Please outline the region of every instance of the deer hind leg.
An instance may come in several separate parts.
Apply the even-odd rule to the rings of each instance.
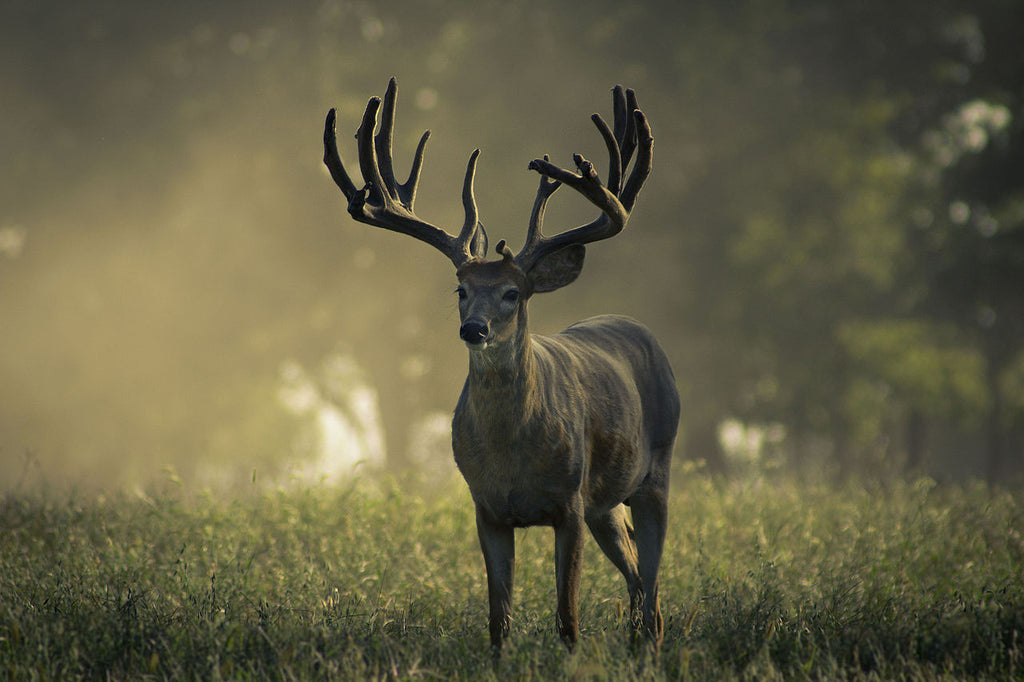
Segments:
[[[642,590],[638,564],[638,557],[633,528],[629,521],[625,506],[621,504],[605,512],[588,512],[586,522],[600,548],[625,578],[630,599],[630,620],[635,630],[642,624],[640,609],[642,598]]]
[[[660,647],[663,636],[663,621],[660,608],[658,575],[667,527],[667,508],[668,476],[667,471],[660,475],[656,471],[652,473],[637,492],[630,499],[638,557],[639,574],[641,579],[641,613],[642,631],[656,648]]]

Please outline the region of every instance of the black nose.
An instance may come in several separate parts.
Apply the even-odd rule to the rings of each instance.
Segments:
[[[480,344],[485,340],[488,334],[488,328],[487,323],[471,320],[464,323],[460,329],[460,335],[461,339],[468,343],[475,344]]]

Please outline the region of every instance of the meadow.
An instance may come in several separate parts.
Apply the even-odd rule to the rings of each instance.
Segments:
[[[411,482],[355,480],[344,486],[244,490],[231,495],[191,492],[169,483],[146,493],[101,495],[13,492],[0,498],[0,668],[10,680],[123,679],[343,679],[638,679],[944,679],[1021,677],[1024,624],[1024,511],[1019,493],[976,485],[941,485],[929,480],[835,486],[768,477],[722,482],[686,465],[676,470],[661,588],[667,635],[660,655],[631,643],[625,623],[625,585],[590,537],[586,546],[579,649],[569,655],[555,634],[552,530],[541,528],[519,531],[512,644],[499,664],[492,661],[486,636],[486,586],[468,493],[459,481],[417,489]]]

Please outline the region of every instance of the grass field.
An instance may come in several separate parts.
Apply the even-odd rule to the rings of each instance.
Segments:
[[[631,648],[624,620],[625,585],[591,539],[587,541],[581,607],[581,641],[577,654],[567,654],[555,634],[552,533],[543,527],[519,532],[513,644],[500,664],[492,664],[486,636],[486,588],[468,493],[457,481],[428,497],[406,493],[398,482],[270,492],[254,489],[231,497],[189,494],[173,487],[155,494],[100,497],[10,494],[0,499],[0,668],[11,679],[588,679],[869,678],[944,679],[1021,677],[1024,640],[1024,512],[1019,495],[969,486],[939,486],[926,480],[874,488],[801,485],[788,479],[719,483],[686,468],[676,471],[661,588],[667,635],[660,656]]]

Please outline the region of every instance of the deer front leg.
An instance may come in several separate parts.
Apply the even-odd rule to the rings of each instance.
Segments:
[[[578,618],[578,599],[581,577],[584,520],[581,501],[572,509],[568,510],[565,517],[555,527],[555,557],[557,600],[557,611],[556,618],[559,635],[569,650],[573,650],[579,635]]]
[[[486,511],[477,504],[476,511],[477,529],[482,552],[484,557],[487,576],[489,603],[489,631],[493,654],[498,657],[504,642],[508,637],[510,628],[511,602],[514,574],[515,554],[514,527],[495,523],[488,518]]]

